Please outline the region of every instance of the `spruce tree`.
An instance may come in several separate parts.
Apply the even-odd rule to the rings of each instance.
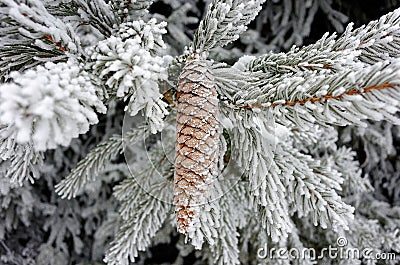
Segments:
[[[0,264],[98,264],[119,265],[167,262],[160,252],[163,246],[174,253],[168,263],[223,264],[398,264],[400,260],[400,161],[399,157],[400,55],[400,10],[398,1],[383,1],[380,7],[388,13],[364,24],[362,12],[355,16],[361,20],[348,24],[349,16],[358,2],[323,0],[215,0],[205,1],[159,0],[0,0],[0,203]],[[259,255],[268,249],[299,250],[314,249],[318,251],[329,246],[370,250],[369,254],[392,253],[398,256],[375,261],[366,257],[319,257],[285,258]],[[334,30],[339,33],[326,33],[313,40],[312,27]],[[315,25],[322,16],[326,25]]]

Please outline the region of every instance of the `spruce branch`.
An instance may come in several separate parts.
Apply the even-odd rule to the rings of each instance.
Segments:
[[[33,67],[48,61],[57,62],[66,61],[69,55],[65,52],[65,48],[61,44],[54,41],[52,36],[48,34],[48,30],[44,33],[34,34],[36,33],[27,33],[23,26],[22,28],[19,22],[13,19],[9,14],[10,9],[3,4],[3,8],[0,12],[1,16],[0,21],[2,24],[0,31],[0,56],[2,59],[0,62],[0,79],[4,80],[8,78],[7,74],[14,70],[22,71]]]
[[[234,121],[231,131],[232,139],[232,145],[240,148],[233,150],[231,158],[237,161],[238,165],[242,170],[249,182],[249,191],[253,196],[254,204],[260,215],[262,225],[274,242],[287,237],[292,228],[292,223],[290,219],[288,207],[285,197],[285,189],[280,176],[281,171],[273,160],[275,140],[274,133],[272,129],[274,122],[266,116],[259,115],[250,111],[241,111],[236,113],[230,111],[224,114],[229,120]]]
[[[34,179],[39,179],[38,165],[39,167],[42,162],[43,158],[43,154],[39,153],[36,153],[29,149],[29,147],[25,147],[25,150],[21,151],[16,155],[12,157],[8,160],[9,164],[9,168],[5,177],[10,179],[11,183],[18,183],[21,187],[25,181],[28,180],[32,183],[34,183]]]
[[[150,52],[154,56],[163,52],[167,47],[163,40],[163,36],[167,33],[166,27],[168,23],[164,21],[157,23],[157,19],[153,18],[146,22],[142,20],[136,20],[131,22],[127,22],[120,25],[117,34],[124,41],[131,39],[135,39],[142,47]]]
[[[76,5],[77,10],[77,14],[80,16],[82,23],[88,24],[92,26],[98,30],[106,37],[111,36],[115,28],[118,23],[118,18],[116,12],[112,8],[111,4],[103,0],[73,0],[72,5]]]
[[[341,173],[343,179],[342,190],[339,195],[349,196],[353,194],[358,194],[368,192],[370,192],[374,190],[367,176],[362,176],[362,171],[360,168],[360,163],[356,159],[356,152],[350,148],[342,147],[336,150],[330,154],[325,155],[321,160],[323,165],[331,167],[336,171]]]
[[[354,247],[360,249],[364,249],[369,248],[375,253],[381,253],[398,252],[399,248],[399,236],[398,232],[392,229],[389,229],[381,225],[378,220],[372,218],[370,219],[360,214],[357,214],[355,219],[352,223],[350,229],[344,233],[348,239],[348,246]],[[394,262],[388,264],[394,264],[398,263],[396,259]],[[383,207],[383,209],[388,210]]]
[[[391,61],[380,62],[360,70],[344,70],[334,75],[319,73],[312,73],[299,75],[288,74],[281,76],[268,78],[268,83],[259,87],[254,87],[247,91],[239,91],[233,96],[236,107],[244,109],[255,108],[269,112],[282,122],[287,124],[294,123],[301,127],[308,126],[315,123],[340,125],[355,124],[365,126],[363,119],[381,120],[386,119],[394,123],[400,122],[393,114],[398,110],[400,99],[399,79],[400,63],[399,59]]]
[[[359,161],[358,162],[356,152],[350,148],[344,146],[338,147],[337,143],[339,140],[338,133],[335,127],[331,126],[324,127],[317,125],[315,125],[312,131],[299,130],[295,128],[290,129],[291,134],[290,139],[291,145],[295,147],[300,152],[304,154],[310,155],[317,160],[319,160],[322,167],[331,168],[333,173],[335,171],[340,173],[343,180],[342,189],[336,192],[341,196],[349,196],[353,194],[368,192],[374,191],[369,181],[368,176],[363,176]],[[352,127],[346,127],[345,130],[346,130]],[[366,128],[372,128],[370,126]],[[357,127],[360,129],[366,129]]]
[[[349,24],[344,33],[340,36],[333,48],[338,51],[347,49],[358,50],[362,53],[357,57],[361,61],[370,64],[394,58],[400,57],[400,8],[381,17],[379,20],[373,21],[364,26],[354,29],[352,23]]]
[[[0,56],[2,59],[0,62],[0,80],[3,79],[9,78],[8,74],[13,71],[23,71],[27,69],[33,68],[37,66],[46,62],[54,62],[54,63],[67,61],[68,57],[64,52],[59,49],[54,49],[48,50],[38,46],[32,45],[32,41],[27,39],[22,39],[20,40],[15,40],[10,43],[4,43],[4,45],[0,46]]]
[[[153,197],[149,198],[146,194],[142,194],[137,202],[135,209],[137,210],[135,212],[130,218],[123,222],[103,261],[110,265],[127,265],[131,262],[134,262],[136,257],[138,256],[138,251],[145,251],[151,243],[151,239],[155,236],[157,231],[161,228],[168,215],[171,210],[171,205],[163,201],[161,201]],[[158,192],[159,196],[164,196],[165,184],[164,187],[152,187],[154,192]]]
[[[22,73],[14,72],[10,75],[14,81],[0,85],[0,123],[8,127],[8,133],[6,137],[10,137],[20,144],[31,144],[36,151],[42,151],[55,148],[59,145],[68,146],[72,139],[89,130],[89,126],[98,122],[97,111],[105,113],[106,109],[101,100],[101,92],[94,86],[88,73],[81,70],[79,64],[72,59],[67,62],[55,64],[48,61],[44,66],[39,66],[34,69],[30,69]]]
[[[342,228],[347,229],[352,218],[354,209],[343,202],[335,190],[340,191],[343,180],[339,173],[323,161],[315,160],[311,156],[303,154],[292,146],[288,138],[288,129],[282,130],[283,126],[267,122],[268,118],[261,113],[255,113],[240,111],[240,124],[235,123],[232,134],[233,144],[241,146],[240,151],[233,150],[232,158],[237,161],[249,179],[250,189],[258,206],[258,211],[262,218],[262,222],[273,242],[287,237],[292,228],[292,223],[288,212],[297,211],[299,216],[311,215],[315,225],[319,224],[325,229],[330,223],[334,229]],[[234,115],[230,112],[229,120],[233,120]],[[293,182],[298,183],[293,186]]]
[[[145,15],[147,10],[151,5],[154,1],[152,0],[115,0],[114,3],[114,10],[120,17],[120,23],[124,23],[130,20],[130,17],[137,19]]]
[[[114,265],[129,264],[129,261],[134,262],[138,255],[138,251],[145,251],[150,245],[152,239],[161,228],[170,213],[173,206],[169,203],[172,192],[171,182],[172,176],[172,166],[166,156],[166,152],[172,152],[174,146],[172,141],[168,142],[166,147],[159,141],[150,150],[148,154],[152,164],[134,176],[128,177],[115,187],[114,191],[114,195],[121,203],[119,211],[122,217],[122,224],[109,249],[104,260],[108,265]],[[153,194],[157,194],[157,197],[149,196],[149,191]]]
[[[133,178],[127,178],[119,185],[115,187],[113,195],[120,201],[121,205],[120,204],[119,212],[123,220],[126,220],[135,215],[137,204],[139,197],[143,196],[143,193],[149,192],[153,194],[153,187],[162,187],[164,183],[171,184],[173,172],[173,166],[166,156],[174,151],[174,142],[169,140],[168,134],[163,137],[167,137],[168,141],[164,142],[165,139],[154,144],[147,153],[147,156],[150,163],[145,165],[146,168],[137,173],[131,171]],[[165,134],[172,133],[168,131],[172,128],[166,128]],[[127,133],[127,137],[131,137],[132,131]],[[171,192],[172,187],[168,186]]]
[[[70,23],[77,31],[83,25],[90,25],[94,29],[101,33],[103,36],[108,37],[113,33],[114,29],[119,22],[118,17],[110,1],[98,0],[88,1],[90,0],[72,0],[67,2],[59,1],[45,1],[45,6],[49,13],[56,17],[63,19],[66,23]]]
[[[295,106],[296,104],[303,105],[307,104],[307,102],[315,103],[316,102],[323,102],[330,99],[341,99],[347,95],[363,95],[363,94],[372,92],[375,90],[379,90],[391,88],[397,88],[393,85],[388,83],[382,83],[384,84],[373,86],[367,87],[362,89],[362,91],[354,89],[352,90],[347,91],[337,95],[329,94],[325,95],[321,97],[312,97],[306,98],[302,100],[287,101],[283,102],[273,103],[270,104],[270,107],[285,106]],[[266,107],[265,105],[257,104],[252,104],[254,105],[242,106],[240,107],[246,109],[251,108],[262,108]]]
[[[23,3],[19,1],[3,0],[0,3],[2,7],[0,11],[2,27],[0,31],[0,56],[2,60],[0,63],[0,79],[8,79],[7,74],[13,70],[22,71],[47,62],[63,62],[72,56],[80,56],[82,52],[79,39],[71,26],[58,18],[50,14],[41,2],[30,0]]]
[[[332,225],[333,230],[337,231],[338,228],[348,229],[353,217],[354,208],[344,203],[336,191],[340,191],[344,180],[339,172],[326,165],[322,165],[320,161],[313,159],[311,156],[303,154],[296,149],[282,141],[278,145],[275,155],[275,160],[282,173],[287,191],[287,196],[290,203],[290,208],[298,213],[299,217],[311,214],[314,225],[319,225],[323,228],[327,228],[329,224]]]
[[[97,145],[94,149],[89,152],[83,160],[79,161],[77,167],[64,179],[60,183],[56,185],[56,192],[63,198],[71,199],[77,195],[87,182],[94,181],[110,160],[122,152],[124,141],[126,141],[131,144],[135,143],[144,137],[149,134],[148,128],[140,126],[139,128],[130,130],[125,136],[115,135]]]
[[[239,35],[247,29],[246,25],[250,23],[256,16],[261,9],[261,6],[266,0],[253,0],[249,1],[237,0],[226,0],[220,1],[214,0],[209,4],[205,18],[201,22],[194,36],[193,45],[194,50],[202,52],[202,51],[206,51],[219,46],[223,46],[239,38]]]
[[[363,63],[373,64],[380,61],[388,60],[399,57],[400,43],[400,8],[393,12],[389,13],[378,20],[356,29],[353,29],[353,24],[349,24],[344,33],[338,38],[336,33],[332,34],[327,33],[319,40],[315,43],[301,48],[294,46],[286,53],[269,53],[256,58],[248,64],[248,71],[261,71],[282,74],[290,72],[307,71],[311,70],[318,71],[330,70],[336,72],[346,69],[356,69],[362,66]]]
[[[218,200],[217,204],[220,209],[219,226],[217,229],[218,235],[213,243],[209,245],[212,255],[209,260],[214,264],[240,264],[239,257],[239,235],[238,230],[242,224],[240,223],[244,217],[236,214],[238,208],[244,212],[246,211],[245,206],[248,198],[243,198],[244,190],[242,183],[235,183],[233,188],[223,193],[225,194]],[[239,208],[243,206],[243,210]]]
[[[341,71],[343,69],[353,69],[358,67],[362,64],[357,61],[357,56],[362,52],[349,49],[339,50],[341,51],[335,50],[336,38],[335,34],[330,35],[326,34],[314,44],[301,47],[301,48],[294,46],[286,53],[269,53],[251,60],[247,66],[249,71],[255,72],[258,71],[262,71],[267,73],[282,74],[293,72],[306,71],[324,71],[329,70],[335,72]]]
[[[114,156],[122,151],[122,146],[123,142],[121,136],[114,136],[106,141],[101,143],[92,150],[84,159],[79,162],[77,166],[66,178],[56,185],[56,191],[62,198],[66,198],[70,199],[76,196],[82,187],[89,181],[93,181],[97,176],[102,169],[106,166],[106,162],[110,160]]]
[[[70,25],[55,17],[48,12],[45,7],[40,1],[32,0],[27,0],[26,3],[19,3],[18,1],[10,0],[1,0],[0,4],[5,5],[0,11],[5,17],[11,20],[5,22],[10,26],[19,26],[19,33],[26,38],[30,39],[37,45],[41,47],[46,47],[45,43],[39,39],[44,38],[49,43],[57,49],[62,47],[71,54],[77,54],[79,55],[83,53],[81,48],[79,39]]]
[[[38,166],[42,165],[43,163],[44,156],[42,152],[37,152],[28,144],[20,145],[16,144],[14,140],[8,137],[1,137],[0,142],[0,164],[6,165],[8,169],[4,177],[9,179],[11,183],[15,183],[22,186],[27,179],[32,183],[34,183],[34,180],[39,178]],[[6,128],[1,128],[2,133],[8,129]]]
[[[235,100],[235,96],[242,91],[249,91],[257,87],[261,87],[266,84],[268,79],[271,75],[263,73],[257,72],[248,72],[245,67],[240,60],[232,67],[231,67],[223,63],[213,64],[213,74],[215,79],[215,83],[217,87],[219,95],[222,101],[227,104]],[[247,60],[252,58],[247,58],[243,57],[243,59]]]
[[[80,19],[78,12],[78,6],[75,1],[76,0],[64,1],[44,0],[42,1],[48,12],[52,15],[56,17],[62,18],[64,21],[68,21],[70,22],[76,19]]]
[[[209,196],[207,199],[210,200],[205,203],[191,207],[194,213],[194,217],[187,232],[187,236],[190,240],[191,246],[192,244],[196,250],[201,250],[205,241],[211,245],[215,244],[216,240],[218,240],[218,227],[220,227],[220,210],[216,202],[212,200],[212,194],[216,194],[218,187],[217,188],[214,182],[213,185],[209,185],[209,188],[207,192]]]
[[[167,81],[168,77],[167,70],[167,66],[170,62],[172,58],[168,56],[161,57],[156,55],[161,50],[158,50],[165,47],[160,34],[165,33],[165,23],[156,24],[156,20],[152,20],[145,22],[140,20],[123,24],[119,32],[117,37],[113,36],[105,40],[99,42],[96,46],[89,50],[90,61],[89,66],[93,71],[105,85],[111,95],[119,98],[130,99],[125,109],[131,116],[135,116],[142,109],[151,127],[152,133],[155,133],[163,127],[163,118],[169,114],[166,103],[162,100],[162,95],[159,90],[159,81]]]

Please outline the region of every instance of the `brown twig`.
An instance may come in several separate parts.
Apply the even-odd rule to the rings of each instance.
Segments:
[[[64,52],[65,52],[68,50],[62,46],[60,42],[55,42],[51,36],[47,34],[46,34],[43,36],[53,44],[58,47],[58,49]]]
[[[269,107],[286,106],[293,106],[297,104],[303,105],[307,103],[307,102],[316,103],[314,102],[319,102],[330,99],[339,99],[343,97],[345,95],[359,95],[371,92],[375,90],[380,90],[388,88],[395,88],[395,86],[389,83],[384,83],[384,84],[376,86],[371,86],[366,88],[362,91],[355,89],[348,91],[345,92],[336,96],[329,94],[322,97],[312,97],[301,100],[290,101],[288,100],[284,103],[271,103]],[[262,109],[265,108],[269,108],[267,107],[266,107],[261,104],[252,104],[254,105],[249,105],[241,106],[239,107],[245,109],[258,108]]]
[[[297,66],[301,68],[311,69],[318,68],[314,66]],[[325,69],[332,69],[332,67],[328,65],[323,65],[322,68]],[[298,65],[288,65],[291,67],[295,67]]]

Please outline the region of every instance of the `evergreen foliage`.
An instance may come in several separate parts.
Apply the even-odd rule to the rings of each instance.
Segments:
[[[292,260],[258,257],[260,247],[291,249],[322,248],[335,245],[339,237],[347,238],[347,247],[368,248],[374,253],[397,253],[396,260],[339,259],[326,258],[316,261],[333,264],[398,264],[400,260],[400,118],[400,2],[393,0],[381,1],[381,14],[363,20],[363,15],[351,16],[359,1],[325,0],[206,0],[202,1],[164,0],[0,0],[0,264],[95,264],[124,265],[168,262],[172,264],[314,264],[312,258]],[[184,232],[177,223],[173,203],[179,186],[186,197],[177,201],[183,205],[186,199],[201,202],[186,213],[189,217]],[[203,163],[201,169],[211,170],[214,178],[204,178],[205,185],[177,185],[194,162]],[[183,141],[190,134],[175,130],[176,119],[179,128],[196,125],[194,117],[213,116],[213,121],[199,120],[199,129],[192,134],[204,147]],[[182,142],[188,153],[184,158],[173,158]],[[163,247],[174,254],[167,262],[160,252]],[[203,157],[208,143],[214,147],[215,154]],[[320,27],[339,32],[320,34]],[[173,180],[181,163],[181,179]],[[207,98],[207,89],[212,89],[214,98]],[[217,119],[220,127],[208,128]]]

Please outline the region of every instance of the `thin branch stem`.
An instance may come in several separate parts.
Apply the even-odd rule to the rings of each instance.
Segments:
[[[43,36],[58,48],[58,49],[64,52],[68,51],[67,50],[67,49],[62,46],[60,42],[55,42],[53,38],[50,35],[46,34]]]
[[[364,89],[360,91],[360,90],[355,89],[348,91],[347,91],[336,96],[330,94],[320,97],[312,97],[301,100],[290,101],[288,100],[284,103],[272,103],[268,106],[265,106],[265,104],[256,104],[241,106],[238,107],[244,109],[258,108],[263,109],[271,107],[284,106],[294,106],[297,104],[303,105],[310,101],[312,103],[324,101],[330,99],[341,99],[343,96],[348,95],[360,95],[375,91],[376,90],[380,90],[390,88],[396,88],[396,86],[392,84],[388,83],[383,83],[385,84],[375,86],[371,86]]]

